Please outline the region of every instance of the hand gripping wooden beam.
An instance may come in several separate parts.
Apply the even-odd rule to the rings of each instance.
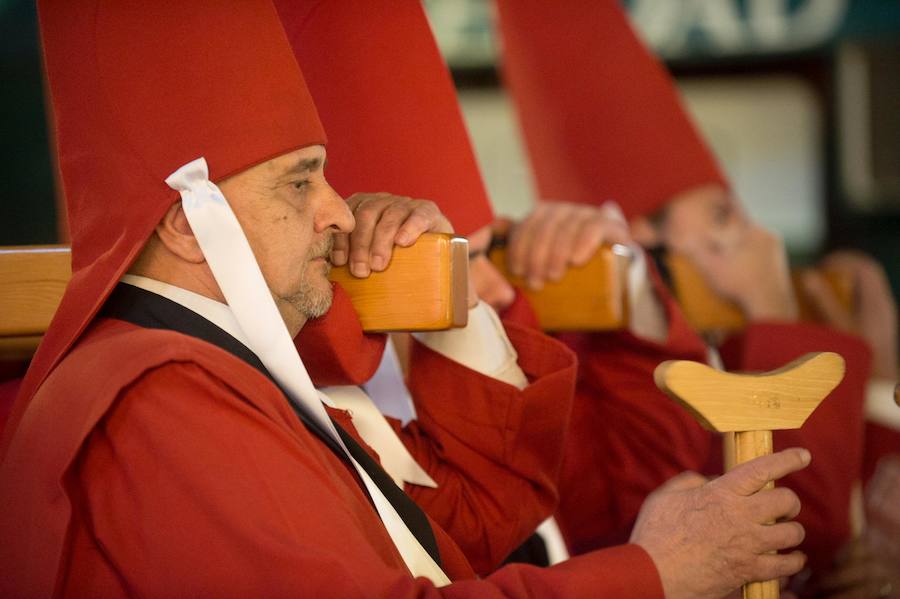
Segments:
[[[798,429],[825,398],[843,379],[845,368],[844,358],[834,352],[809,353],[777,370],[759,374],[737,374],[718,371],[703,364],[687,361],[666,361],[659,365],[654,372],[654,379],[659,388],[690,411],[705,428],[724,433],[734,433],[725,437],[726,445],[733,442],[733,448],[726,447],[725,455],[734,455],[733,466],[772,453],[772,430]],[[748,583],[743,590],[743,599],[777,599],[779,595],[778,580]],[[774,482],[770,481],[766,488],[774,487]]]
[[[395,247],[389,268],[360,280],[352,276],[346,266],[333,268],[330,279],[343,284],[366,332],[437,330],[466,326],[468,312],[468,248],[466,239],[448,234],[426,233],[411,247]],[[26,359],[31,357],[52,319],[71,276],[71,254],[68,246],[48,246],[0,247],[0,359]]]

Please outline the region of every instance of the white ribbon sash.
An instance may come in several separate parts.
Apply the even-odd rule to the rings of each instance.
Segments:
[[[355,386],[326,387],[320,390],[336,407],[349,411],[355,428],[364,441],[372,447],[379,456],[382,467],[401,489],[405,482],[437,489],[437,484],[423,468],[417,463],[373,401],[363,390]]]
[[[417,418],[416,410],[411,396],[406,386],[394,343],[390,335],[388,337],[380,364],[372,378],[363,385],[366,392],[381,413],[399,420],[404,426]]]
[[[220,189],[209,180],[207,162],[201,157],[182,166],[165,180],[168,185],[180,193],[185,214],[216,281],[253,351],[299,410],[331,435],[342,448],[364,483],[386,529],[412,575],[426,577],[439,587],[450,583],[449,579],[409,530],[396,511],[362,467],[349,454],[326,412],[288,332],[240,225]]]

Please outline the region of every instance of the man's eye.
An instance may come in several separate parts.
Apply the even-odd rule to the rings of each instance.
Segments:
[[[293,183],[294,188],[300,190],[301,190],[307,187],[309,183],[309,180],[301,180],[303,181],[298,181]]]

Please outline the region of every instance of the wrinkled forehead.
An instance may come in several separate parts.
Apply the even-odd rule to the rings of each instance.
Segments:
[[[254,180],[269,181],[276,184],[279,179],[301,176],[323,171],[327,160],[326,148],[322,145],[311,145],[270,158],[222,180],[219,184],[229,185],[241,180]]]

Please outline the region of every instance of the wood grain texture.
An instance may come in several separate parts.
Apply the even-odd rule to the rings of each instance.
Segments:
[[[49,246],[0,247],[0,359],[26,359],[33,355],[57,308],[71,275],[71,258],[68,246],[48,245]]]
[[[356,279],[344,268],[334,268],[330,279],[338,281],[345,287],[366,331],[405,331],[436,330],[464,326],[467,320],[468,266],[467,241],[463,238],[442,234],[424,234],[413,247],[395,249],[394,256],[387,270],[364,279]],[[71,253],[68,246],[48,246],[0,247],[0,359],[25,359],[34,353],[58,306],[71,275]]]
[[[682,255],[673,253],[666,256],[664,262],[671,276],[673,291],[688,321],[694,329],[702,332],[719,331],[733,332],[743,329],[746,325],[746,320],[740,308],[734,303],[720,296],[709,286],[704,278],[690,260]],[[852,280],[843,273],[825,270],[820,272],[841,305],[852,311],[854,293]],[[813,322],[819,321],[819,317],[810,299],[800,283],[803,273],[809,269],[800,269],[791,274],[798,305],[798,316],[802,321]]]
[[[490,255],[490,260],[510,283],[522,290],[534,309],[542,328],[548,331],[597,331],[622,329],[627,323],[627,311],[626,290],[628,257],[623,255],[622,251],[612,246],[602,246],[591,260],[583,266],[570,268],[561,280],[556,282],[548,281],[540,291],[529,290],[523,279],[512,274],[507,267],[506,248],[500,247],[493,250]]]
[[[347,292],[365,330],[370,332],[439,330],[463,326],[467,323],[468,265],[467,240],[448,234],[429,233],[422,236],[413,246],[405,248],[395,247],[389,267],[362,280],[353,276],[346,266],[331,269],[330,279],[340,284]]]
[[[65,246],[33,246],[28,248],[18,247],[0,248],[0,315],[0,336],[7,337],[43,334],[49,324],[63,294],[66,285],[71,276],[70,250]]]
[[[779,580],[770,580],[761,582],[754,582],[744,585],[743,590],[743,599],[779,599],[780,595]]]
[[[665,361],[656,368],[654,375],[657,386],[689,410],[705,427],[719,432],[734,431],[775,430],[799,428],[814,410],[842,379],[845,371],[845,363],[841,356],[833,352],[810,353],[777,370],[760,374],[736,374],[717,371],[704,364],[687,361]]]

